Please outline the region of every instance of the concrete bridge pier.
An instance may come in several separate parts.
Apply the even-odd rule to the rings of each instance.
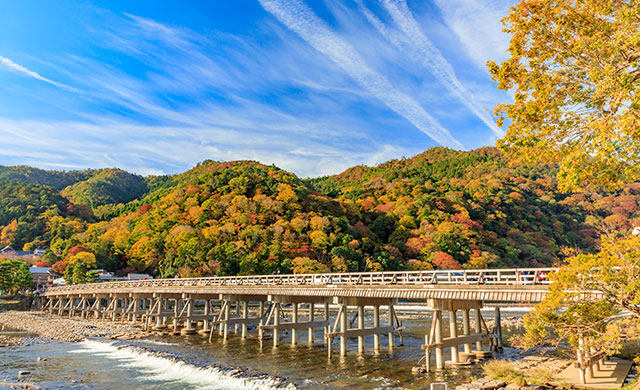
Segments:
[[[208,298],[204,300],[203,318],[202,323],[202,329],[198,330],[197,333],[203,335],[208,335],[210,332],[210,323],[212,319],[211,308],[211,300]]]
[[[502,330],[501,325],[501,316],[500,307],[496,306],[495,309],[495,323],[494,327],[496,338],[496,342],[495,346],[496,350],[501,351],[503,350]]]
[[[463,308],[462,313],[463,337],[464,336],[469,336],[470,334],[470,310],[468,309],[464,309]],[[463,347],[464,347],[464,353],[471,356],[472,352],[471,347],[471,343],[465,343]]]
[[[376,304],[376,305],[372,306],[374,307],[373,316],[373,327],[375,328],[379,328],[380,326],[380,306]],[[380,347],[380,335],[376,333],[376,334],[372,335],[374,336],[374,351],[375,353],[379,353]]]
[[[178,325],[180,309],[181,304],[181,300],[176,297],[174,298],[173,299],[174,303],[173,310],[173,334],[178,334]]]
[[[449,329],[450,327],[449,337],[452,339],[458,339],[457,328],[457,311],[454,309],[448,311],[449,321]],[[459,364],[458,346],[457,344],[451,346],[451,364]]]
[[[102,302],[102,297],[94,294],[95,300],[94,304],[92,307],[93,315],[95,319],[98,319],[100,317],[102,306],[101,308]]]
[[[482,319],[481,315],[480,308],[476,308],[472,310],[474,311],[475,328],[475,333],[480,334],[482,333]],[[477,340],[475,346],[476,346],[476,350],[477,352],[481,352],[483,350],[482,341],[483,340]]]
[[[133,301],[131,302],[132,306],[131,308],[132,312],[128,314],[128,318],[130,322],[135,323],[137,320],[139,307],[141,298],[137,296],[133,296],[129,299]],[[143,304],[143,308],[144,310],[144,306]]]
[[[156,298],[156,309],[155,324],[154,329],[157,330],[164,328],[164,324],[163,323],[164,321],[163,312],[166,306],[166,299],[164,299],[161,295],[153,294]]]
[[[314,318],[315,312],[314,314],[315,307],[315,303],[311,302],[307,305],[309,305],[308,310],[308,322],[313,324],[315,316]],[[313,327],[309,327],[308,330],[308,343],[313,346],[314,338],[314,332]]]

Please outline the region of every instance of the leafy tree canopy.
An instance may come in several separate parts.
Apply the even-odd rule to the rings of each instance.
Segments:
[[[500,104],[496,109],[500,124],[509,123],[506,137],[498,141],[499,147],[515,160],[525,162],[553,162],[559,164],[559,189],[568,190],[591,186],[615,187],[640,179],[640,26],[640,9],[636,1],[616,0],[525,0],[515,5],[503,20],[505,31],[511,35],[509,50],[510,58],[500,64],[488,61],[489,68],[500,89],[513,91],[515,101],[510,104]]]
[[[550,293],[540,305],[536,306],[534,313],[525,317],[526,333],[520,340],[523,345],[529,347],[543,343],[553,342],[557,346],[566,341],[577,348],[581,339],[585,341],[585,346],[612,353],[617,352],[628,338],[637,338],[640,334],[640,238],[631,236],[618,237],[613,234],[607,234],[602,237],[602,249],[596,254],[579,254],[570,258],[560,271],[551,275]]]

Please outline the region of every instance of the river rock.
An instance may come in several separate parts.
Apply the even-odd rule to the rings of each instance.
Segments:
[[[416,366],[418,367],[412,367],[412,374],[415,375],[423,374],[427,373],[427,371],[425,367],[421,366]]]
[[[44,313],[12,311],[0,312],[0,324],[29,332],[35,333],[41,336],[62,341],[69,342],[81,341],[88,337],[112,337],[116,335],[120,335],[129,334],[137,337],[144,336],[144,333],[134,326],[129,324],[125,325],[121,325],[115,324],[108,320],[85,319],[75,318],[63,318],[56,315],[52,315]],[[14,345],[14,343],[23,341],[17,337],[10,338],[15,340],[8,340],[9,338],[0,336],[0,346],[5,345]]]
[[[502,388],[507,386],[507,382],[500,380],[490,380],[485,378],[481,378],[472,382],[468,384],[464,384],[456,387],[456,390],[493,390]]]

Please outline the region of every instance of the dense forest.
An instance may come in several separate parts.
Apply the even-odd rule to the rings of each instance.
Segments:
[[[179,176],[143,177],[115,169],[62,172],[23,167],[0,167],[0,246],[10,245],[16,249],[49,248],[57,255],[46,258],[60,270],[69,269],[69,264],[84,259],[92,266],[123,272],[149,272],[160,277],[270,273],[452,268],[470,268],[553,265],[575,250],[596,251],[601,229],[629,230],[639,219],[640,184],[631,184],[614,193],[596,192],[575,194],[558,192],[555,166],[512,166],[497,149],[488,147],[466,152],[436,147],[412,158],[390,161],[374,167],[356,166],[338,175],[304,180],[291,173],[251,161],[219,162],[205,161]]]

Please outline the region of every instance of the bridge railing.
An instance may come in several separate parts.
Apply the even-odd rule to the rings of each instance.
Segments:
[[[230,286],[293,285],[297,286],[306,285],[342,286],[365,285],[373,286],[396,285],[404,286],[436,284],[453,285],[534,285],[538,284],[545,285],[550,283],[548,276],[558,268],[519,268],[515,269],[450,270],[376,272],[346,273],[273,275],[260,275],[169,279],[158,279],[108,282],[78,285],[70,285],[51,288],[47,291],[58,292],[80,290],[114,290],[130,287],[157,287]]]

